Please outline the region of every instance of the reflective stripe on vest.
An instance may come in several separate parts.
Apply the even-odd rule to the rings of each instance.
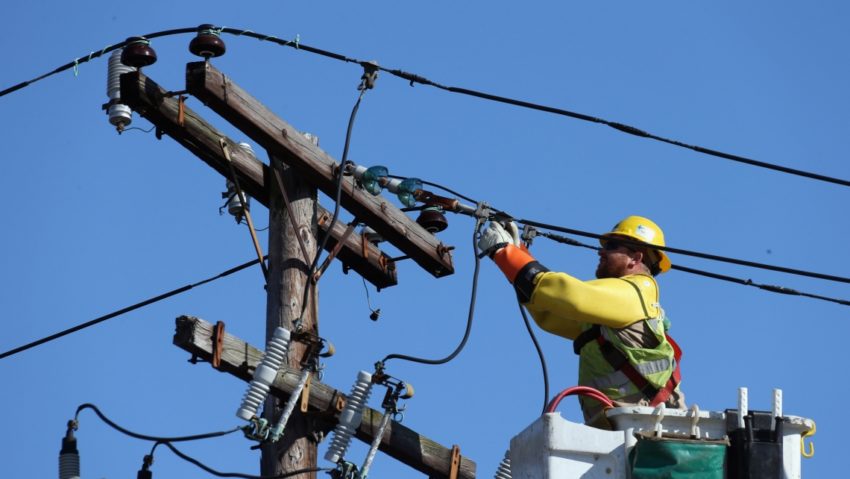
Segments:
[[[597,389],[601,389],[614,388],[619,389],[623,386],[628,384],[630,380],[620,369],[607,375],[591,378],[589,385]]]

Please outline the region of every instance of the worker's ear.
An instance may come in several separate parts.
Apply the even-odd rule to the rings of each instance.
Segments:
[[[630,257],[634,263],[629,266],[635,267],[633,266],[636,266],[642,263],[646,257],[646,253],[644,251],[636,250],[638,251],[633,251]]]

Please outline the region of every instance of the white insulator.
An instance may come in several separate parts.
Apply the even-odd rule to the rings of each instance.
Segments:
[[[59,455],[59,479],[80,479],[80,465],[79,454],[75,453],[63,453]]]
[[[511,472],[510,463],[509,450],[508,450],[499,465],[496,471],[494,478],[497,479],[512,479]]]
[[[303,134],[305,138],[313,144],[313,145],[318,146],[319,144],[319,138],[318,136],[308,132],[304,132]]]
[[[245,420],[250,420],[255,417],[260,404],[264,401],[281,365],[286,357],[290,339],[290,332],[282,327],[277,327],[268,343],[263,357],[260,363],[256,368],[252,379],[236,415]]]
[[[368,400],[373,385],[371,374],[365,371],[360,371],[356,381],[347,399],[345,407],[340,415],[338,424],[334,430],[334,436],[328,450],[325,455],[325,459],[334,463],[338,462],[344,457],[351,440],[352,436],[360,424],[363,410]]]
[[[109,58],[108,62],[107,95],[110,101],[108,109],[108,115],[110,124],[120,128],[130,124],[132,120],[132,111],[129,106],[119,103],[121,97],[120,90],[120,75],[126,73],[136,71],[136,68],[125,65],[121,62],[121,57],[122,49],[118,49],[113,51]]]
[[[238,145],[252,157],[256,159],[256,156],[254,151],[252,145],[246,142],[239,142]]]
[[[243,204],[237,191],[234,183],[230,180],[226,180],[227,195],[230,198],[227,203],[228,213],[236,217],[241,217],[245,214],[245,210],[250,210],[250,198],[245,194],[245,203]]]

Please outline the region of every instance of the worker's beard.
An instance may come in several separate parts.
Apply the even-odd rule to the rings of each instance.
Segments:
[[[615,275],[611,272],[608,264],[604,264],[600,262],[597,267],[595,274],[596,279],[620,277]]]
[[[612,261],[613,258],[600,258],[595,274],[597,279],[608,278],[618,278],[626,274],[623,269],[623,265],[616,261]]]

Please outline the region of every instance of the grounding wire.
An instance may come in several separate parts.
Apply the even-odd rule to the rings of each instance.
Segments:
[[[802,270],[750,261],[670,247],[652,246],[655,248],[663,251],[706,259],[779,272],[843,283],[850,283],[850,278]],[[603,235],[539,222],[525,219],[515,219],[514,221],[525,225],[592,238],[598,239],[603,237]],[[624,239],[623,243],[630,243],[630,241]]]
[[[374,68],[406,80],[412,85],[416,83],[434,87],[446,91],[533,110],[560,115],[583,121],[605,125],[624,133],[673,145],[711,156],[794,175],[845,186],[850,186],[850,181],[756,160],[659,136],[632,126],[569,110],[529,102],[501,96],[466,88],[443,85],[416,74],[397,69],[387,68],[340,54],[302,44],[298,41],[286,40],[245,30],[221,27],[212,29],[217,32],[250,37],[305,51],[348,63],[356,63],[364,67]],[[76,69],[79,64],[87,62],[130,43],[129,39],[77,59],[31,80],[19,83],[0,92],[0,97],[25,87],[52,75],[72,68]],[[171,35],[198,32],[198,27],[167,30],[144,35],[148,39]]]
[[[402,354],[389,354],[380,362],[385,363],[391,359],[399,359],[422,364],[437,365],[444,364],[455,358],[464,348],[469,338],[473,322],[477,293],[478,281],[480,266],[480,260],[477,243],[480,229],[483,223],[482,221],[476,221],[476,225],[472,235],[473,245],[473,254],[475,263],[472,282],[470,302],[466,327],[463,337],[460,343],[453,352],[444,358],[440,359],[432,359],[420,358]]]
[[[218,477],[231,477],[247,479],[282,479],[301,474],[316,472],[331,471],[334,469],[324,468],[305,468],[284,473],[279,475],[271,476],[261,476],[232,472],[220,472],[204,464],[198,460],[189,456],[178,449],[168,441],[161,441],[156,444],[162,444],[169,448],[172,452],[180,458],[196,466],[209,473]]]
[[[544,398],[542,412],[545,413],[549,400],[549,388],[548,369],[542,349],[532,328],[524,308],[520,302],[518,296],[517,300],[520,311],[526,328],[535,348],[540,360],[544,386]]]
[[[184,442],[224,436],[241,430],[241,425],[229,430],[184,436],[170,437],[162,437],[140,434],[129,430],[118,425],[103,414],[94,404],[89,403],[85,403],[78,406],[75,416],[77,423],[80,412],[86,409],[90,409],[105,423],[114,429],[126,435],[137,439],[160,442]]]
[[[132,311],[182,293],[194,288],[237,272],[259,263],[259,259],[254,259],[214,276],[192,284],[181,287],[127,307],[102,316],[46,337],[10,350],[0,354],[0,359],[2,359],[70,334],[97,324]]]
[[[752,286],[767,291],[782,294],[807,297],[831,302],[848,306],[850,306],[850,301],[802,292],[788,287],[756,283],[750,279],[742,279],[679,265],[673,263],[671,269],[738,284],[746,286]],[[569,238],[558,235],[541,232],[537,235],[568,245],[582,247],[598,251],[601,247],[588,245]]]

